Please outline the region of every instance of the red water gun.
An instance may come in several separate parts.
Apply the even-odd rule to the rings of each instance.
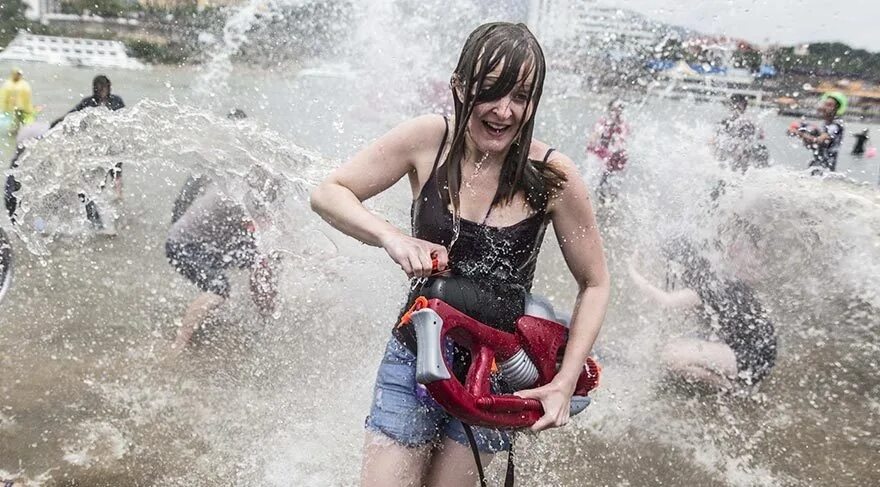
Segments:
[[[461,312],[442,300],[419,297],[402,321],[413,325],[417,341],[416,380],[427,388],[432,398],[449,413],[467,424],[505,429],[517,429],[531,426],[545,413],[539,400],[521,398],[512,394],[493,394],[490,389],[490,378],[495,370],[513,390],[538,387],[549,383],[555,377],[567,341],[568,329],[559,323],[528,314],[521,317],[515,322],[515,332],[510,333],[490,327]],[[588,393],[598,386],[599,365],[589,357],[578,380],[571,404],[571,415],[578,414],[590,404]],[[471,353],[471,361],[464,384],[452,373],[447,352],[447,337]]]

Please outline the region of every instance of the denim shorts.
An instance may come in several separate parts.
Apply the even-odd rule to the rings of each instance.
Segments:
[[[469,444],[461,422],[447,413],[430,397],[425,389],[415,381],[415,356],[395,338],[390,338],[386,350],[377,374],[371,410],[366,420],[366,428],[382,433],[402,445],[412,447],[439,443],[444,436],[464,445]],[[510,432],[482,427],[472,427],[478,449],[484,453],[494,453],[510,450]]]

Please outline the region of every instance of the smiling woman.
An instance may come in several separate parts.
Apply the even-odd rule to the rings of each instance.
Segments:
[[[382,247],[410,278],[415,278],[406,308],[419,296],[435,271],[445,271],[490,292],[503,311],[485,321],[498,329],[510,329],[513,319],[524,314],[525,296],[530,292],[538,255],[548,223],[552,222],[568,267],[579,286],[569,340],[559,372],[548,385],[516,394],[541,401],[545,415],[531,427],[535,431],[567,424],[574,387],[603,320],[609,292],[609,281],[601,241],[587,190],[571,159],[532,137],[545,74],[544,54],[531,32],[523,24],[493,23],[479,26],[466,41],[450,83],[455,106],[454,120],[430,114],[405,122],[373,142],[327,178],[312,193],[312,208],[338,229],[370,245]],[[410,327],[395,327],[377,375],[372,408],[366,423],[368,429],[361,480],[363,485],[472,485],[475,481],[473,462],[467,443],[487,461],[497,452],[510,449],[512,433],[489,428],[473,428],[473,433],[419,390],[415,380],[416,336]],[[413,195],[411,237],[370,211],[361,203],[387,189],[408,175]]]

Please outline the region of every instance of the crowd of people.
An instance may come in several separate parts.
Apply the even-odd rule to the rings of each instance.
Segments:
[[[748,116],[749,98],[742,94],[732,94],[727,103],[731,113],[719,122],[710,143],[714,156],[722,165],[733,171],[744,173],[750,168],[760,168],[769,166],[771,156],[765,143],[765,131],[753,118]],[[812,154],[808,166],[814,176],[836,171],[839,152],[844,141],[844,124],[842,118],[848,107],[848,99],[843,93],[834,91],[822,95],[816,112],[822,123],[817,125],[802,121],[793,122],[788,131],[789,136],[799,138]],[[624,102],[615,98],[608,106],[606,115],[599,118],[588,136],[587,153],[596,157],[601,165],[601,175],[597,190],[600,200],[604,202],[612,182],[619,178],[627,162],[627,140],[632,130],[623,117]],[[856,156],[875,157],[876,149],[867,147],[869,129],[864,130],[854,135],[856,140],[851,153]]]
[[[413,281],[403,310],[412,308],[424,288],[444,274],[464,279],[505,301],[504,311],[482,317],[493,326],[506,331],[525,310],[526,297],[531,293],[538,255],[550,223],[577,290],[564,354],[554,379],[541,387],[514,392],[519,398],[539,400],[545,414],[532,427],[536,432],[568,423],[572,393],[600,331],[609,300],[610,276],[589,190],[573,160],[533,134],[547,68],[541,46],[525,25],[499,22],[481,25],[467,37],[449,83],[454,105],[453,116],[425,115],[405,121],[363,148],[323,180],[310,195],[313,211],[341,232],[382,251]],[[700,316],[701,328],[681,338],[669,338],[657,353],[670,375],[724,389],[755,385],[768,376],[776,361],[777,337],[773,321],[759,300],[748,275],[735,273],[738,255],[757,251],[758,244],[729,249],[734,275],[721,275],[693,242],[677,239],[664,244],[663,255],[671,274],[665,286],[658,286],[642,273],[638,253],[627,266],[633,285],[661,307],[690,309]],[[164,250],[169,263],[200,292],[186,309],[170,350],[175,357],[187,349],[195,333],[230,296],[229,268],[246,269],[250,275],[250,294],[260,314],[269,315],[277,308],[277,258],[261,246],[260,233],[271,227],[284,188],[279,180],[256,164],[247,171],[245,197],[236,198],[204,175],[194,175],[185,182],[175,204]],[[389,326],[388,341],[376,375],[366,432],[361,482],[365,485],[474,485],[478,471],[460,466],[489,461],[495,453],[511,450],[515,436],[504,428],[468,427],[420,392],[416,371],[417,337],[411,326]],[[719,123],[711,146],[719,161],[735,172],[768,165],[763,129],[746,115],[748,99],[736,95],[730,99],[730,115]],[[626,145],[631,128],[624,118],[625,104],[615,98],[590,133],[586,151],[603,164],[596,194],[605,202],[630,163]],[[834,172],[845,129],[840,119],[848,103],[842,94],[829,92],[820,105],[823,126],[794,125],[789,132],[814,153],[809,167]],[[10,133],[20,134],[36,114],[22,70],[15,69],[0,93]],[[411,231],[399,228],[363,204],[405,178],[412,192]],[[105,75],[94,77],[91,94],[67,113],[90,109],[120,110],[126,106]],[[20,186],[13,173],[6,180],[5,200],[9,216],[15,220]],[[85,218],[99,229],[105,224],[90,194],[80,193]],[[108,171],[105,179],[122,196],[122,163]],[[12,160],[12,170],[20,166],[24,145]],[[246,118],[242,110],[232,110],[230,120]],[[868,137],[866,132],[860,139],[860,154]],[[63,122],[64,115],[45,129]]]

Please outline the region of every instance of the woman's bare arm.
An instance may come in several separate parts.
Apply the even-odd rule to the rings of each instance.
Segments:
[[[436,253],[441,269],[446,267],[446,248],[412,238],[390,223],[367,209],[362,202],[386,190],[409,173],[414,173],[419,181],[425,180],[433,165],[433,155],[437,151],[445,125],[440,116],[423,116],[400,124],[356,154],[351,160],[335,170],[311,193],[311,206],[323,219],[342,232],[372,246],[383,247],[408,275],[423,275],[432,271],[431,255]]]
[[[567,180],[563,188],[551,203],[550,212],[557,238],[566,262],[579,287],[579,291],[571,321],[569,336],[561,368],[550,385],[530,391],[521,391],[520,395],[541,399],[546,414],[531,429],[538,430],[566,424],[568,420],[570,400],[587,357],[596,339],[604,319],[610,292],[610,280],[605,259],[603,245],[587,189],[573,162],[564,155],[554,153],[553,163],[565,173]]]

